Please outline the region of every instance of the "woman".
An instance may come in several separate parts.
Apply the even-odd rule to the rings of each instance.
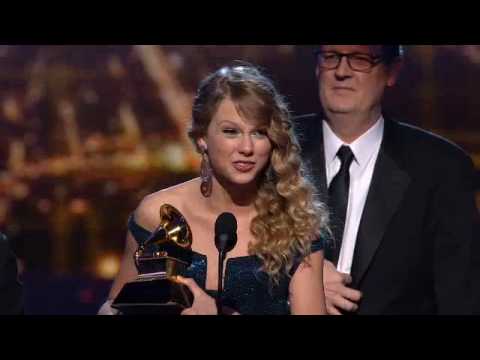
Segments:
[[[240,314],[325,314],[325,304],[322,278],[323,256],[323,237],[327,232],[327,215],[323,206],[315,201],[312,187],[302,174],[302,167],[297,143],[291,128],[290,117],[286,104],[269,79],[252,66],[223,67],[201,82],[193,107],[192,126],[188,134],[202,157],[201,177],[148,196],[143,200],[130,220],[125,252],[120,271],[112,287],[109,298],[114,300],[125,283],[136,279],[137,273],[133,258],[138,242],[158,226],[158,210],[162,204],[170,204],[180,211],[190,226],[193,236],[194,262],[178,281],[188,286],[194,296],[193,306],[181,314],[218,314],[213,294],[217,288],[218,271],[217,266],[218,252],[214,243],[214,223],[220,213],[229,212],[234,214],[238,222],[238,240],[234,249],[227,254],[223,302]]]

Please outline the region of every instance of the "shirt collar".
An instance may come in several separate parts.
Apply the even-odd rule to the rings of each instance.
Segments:
[[[364,167],[368,162],[373,154],[374,154],[377,147],[379,147],[383,137],[384,124],[384,120],[383,116],[381,116],[370,129],[353,142],[350,144],[345,144],[331,129],[327,121],[322,121],[325,159],[327,166],[330,166],[335,159],[338,151],[342,145],[349,146],[355,156],[355,160],[360,167]]]

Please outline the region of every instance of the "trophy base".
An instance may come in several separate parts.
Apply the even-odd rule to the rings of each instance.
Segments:
[[[119,311],[124,315],[148,314],[167,315],[179,315],[183,310],[192,306],[193,300],[193,294],[185,285],[177,283],[165,277],[157,278],[137,279],[136,281],[128,283],[124,286],[111,306]]]

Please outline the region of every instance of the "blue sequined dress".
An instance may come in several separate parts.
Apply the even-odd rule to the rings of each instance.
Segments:
[[[300,264],[302,259],[298,259],[290,272],[290,276],[283,275],[278,285],[272,286],[266,273],[261,270],[262,262],[258,257],[252,255],[227,259],[225,267],[224,290],[222,297],[222,303],[242,314],[255,315],[286,315],[290,313],[289,300],[289,286],[291,278]],[[207,257],[194,251],[191,264],[182,276],[194,279],[201,288],[205,289],[207,270]],[[128,222],[128,228],[138,243],[145,241],[151,233],[136,223],[132,214]],[[312,242],[312,253],[323,250],[324,246],[323,238]],[[216,291],[206,290],[211,296],[216,297]]]

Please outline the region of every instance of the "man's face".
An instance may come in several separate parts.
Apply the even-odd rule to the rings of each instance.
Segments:
[[[381,101],[386,87],[395,85],[399,69],[398,64],[387,65],[381,61],[381,46],[363,45],[323,45],[321,51],[324,55],[323,59],[327,59],[323,65],[320,55],[317,64],[316,72],[319,83],[319,94],[322,105],[327,114],[349,114],[366,117],[379,116],[381,109]],[[346,57],[341,57],[339,65],[334,69],[326,69],[327,62],[335,58],[335,54],[358,54],[359,62],[363,60],[372,60],[373,66],[369,69],[353,70],[349,65]],[[356,63],[352,60],[354,67]]]

